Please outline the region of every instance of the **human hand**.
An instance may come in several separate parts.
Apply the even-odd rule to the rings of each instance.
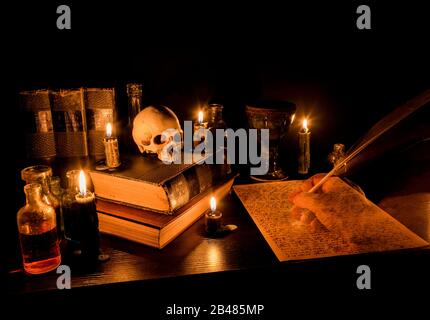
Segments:
[[[289,198],[295,206],[292,213],[295,217],[303,220],[303,209],[310,210],[321,224],[330,231],[338,234],[347,240],[353,242],[358,243],[370,235],[367,227],[369,222],[372,222],[372,217],[374,214],[374,209],[364,195],[354,189],[337,177],[330,177],[319,189],[312,193],[307,192],[324,177],[324,174],[318,174],[305,181],[299,189],[291,194]],[[313,221],[310,224],[314,227],[317,222]]]

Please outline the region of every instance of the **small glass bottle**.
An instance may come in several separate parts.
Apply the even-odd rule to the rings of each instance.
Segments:
[[[50,180],[50,188],[51,192],[55,195],[57,199],[61,200],[62,195],[64,190],[62,189],[61,184],[61,180],[59,176],[53,176]]]
[[[223,109],[223,105],[219,104],[210,104],[206,107],[206,111],[208,119],[208,127],[210,128],[221,129],[225,129],[227,126],[224,120],[223,119],[222,111]]]
[[[39,183],[42,188],[42,198],[45,203],[53,207],[56,213],[57,225],[58,226],[57,231],[60,240],[62,237],[62,232],[61,225],[62,227],[61,207],[60,200],[51,192],[50,183],[52,175],[52,171],[51,167],[43,165],[37,165],[24,168],[21,172],[21,176],[24,181],[28,184],[33,183]]]
[[[345,157],[345,146],[342,144],[334,144],[333,149],[333,151],[329,154],[328,159],[329,162],[335,167],[339,161],[342,161]]]
[[[224,107],[220,104],[209,104],[206,108],[206,112],[208,119],[208,126],[214,138],[215,146],[224,146],[219,148],[215,149],[215,152],[219,152],[221,150],[224,154],[224,160],[227,156],[227,146],[226,148],[228,142],[226,132],[224,135],[223,141],[217,141],[217,137],[216,129],[227,129],[227,125],[223,118],[222,112]]]
[[[57,268],[61,262],[61,257],[56,224],[56,216],[54,208],[46,204],[42,199],[42,188],[40,184],[36,183],[32,183],[27,185],[23,188],[26,195],[26,205],[19,210],[17,214],[17,220],[21,250],[23,261],[23,265],[26,272],[32,274],[39,274],[48,272]]]
[[[50,185],[49,183],[51,193],[55,196],[58,200],[60,204],[60,210],[61,214],[60,215],[61,219],[57,220],[57,230],[59,227],[62,236],[64,233],[64,222],[62,218],[62,205],[61,201],[62,197],[64,191],[61,186],[61,180],[59,176],[53,176],[50,180]]]

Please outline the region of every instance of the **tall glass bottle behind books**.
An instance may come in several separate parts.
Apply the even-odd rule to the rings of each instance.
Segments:
[[[123,135],[122,144],[127,151],[135,151],[136,149],[132,137],[133,121],[137,114],[143,109],[142,96],[142,84],[134,83],[128,83],[126,86],[127,90],[128,102],[128,111],[127,124],[125,132]]]
[[[42,200],[48,205],[54,208],[56,214],[57,228],[58,236],[61,241],[62,235],[62,227],[61,206],[60,199],[58,198],[51,192],[50,183],[52,175],[52,171],[51,167],[43,165],[37,165],[24,168],[21,172],[21,176],[24,181],[28,184],[35,183],[40,183],[42,190]]]
[[[223,129],[227,128],[227,126],[223,118],[223,105],[213,103],[215,104],[209,104],[206,108],[206,112],[208,119],[208,127],[211,128],[218,129]]]
[[[208,120],[208,126],[212,133],[216,143],[217,136],[216,135],[216,129],[226,129],[227,125],[223,118],[223,106],[224,105],[212,103],[214,104],[209,104],[204,110]],[[226,146],[227,145],[226,140],[227,136],[224,136],[224,146]],[[226,153],[226,147],[224,147],[225,151]],[[219,150],[214,150],[217,151]]]
[[[46,203],[42,198],[43,197],[41,184],[36,183],[32,183],[27,185],[23,188],[26,195],[26,205],[19,210],[17,214],[17,220],[21,250],[23,261],[23,265],[26,272],[32,274],[41,274],[55,269],[61,264],[61,258],[60,249],[57,231],[56,216],[54,208]]]

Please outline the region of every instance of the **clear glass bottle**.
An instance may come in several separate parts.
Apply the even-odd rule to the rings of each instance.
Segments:
[[[28,184],[33,183],[39,183],[42,188],[42,198],[45,203],[53,207],[56,213],[57,225],[58,226],[57,230],[60,240],[62,237],[62,232],[61,228],[62,224],[61,209],[61,205],[60,201],[51,191],[50,183],[52,175],[52,171],[51,167],[43,165],[37,165],[24,168],[21,172],[21,176],[24,181]]]
[[[57,268],[61,262],[61,257],[57,229],[55,209],[43,200],[41,184],[35,183],[25,185],[24,190],[26,197],[26,205],[19,210],[17,214],[17,220],[21,250],[23,261],[23,265],[26,272],[32,274],[39,274],[48,272]]]

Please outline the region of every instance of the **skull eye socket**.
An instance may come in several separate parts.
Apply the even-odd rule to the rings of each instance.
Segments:
[[[154,144],[159,145],[163,143],[162,140],[162,136],[161,134],[156,136],[155,135],[153,142]]]
[[[150,140],[141,140],[141,144],[145,146],[149,146],[150,144]]]
[[[144,127],[142,131],[140,132],[141,144],[145,146],[149,146],[151,144],[151,140],[152,136],[151,132]]]

